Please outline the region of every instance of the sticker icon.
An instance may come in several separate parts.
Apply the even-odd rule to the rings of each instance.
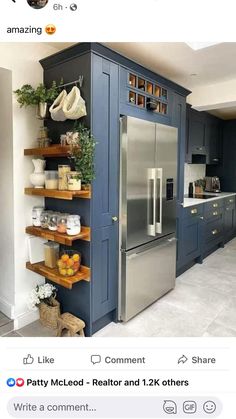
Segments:
[[[9,388],[10,387],[14,387],[16,383],[15,379],[13,378],[8,378],[7,382],[6,382]]]
[[[21,387],[24,386],[24,379],[22,378],[17,378],[16,381],[16,385],[17,387]]]
[[[165,413],[170,414],[177,414],[177,407],[176,403],[172,400],[165,400],[163,405],[163,409]]]
[[[208,401],[204,403],[203,408],[204,412],[208,414],[212,414],[214,413],[216,409],[216,405],[215,402],[211,401]]]
[[[49,24],[45,27],[45,31],[48,35],[52,35],[55,34],[56,30],[56,26],[53,24]]]

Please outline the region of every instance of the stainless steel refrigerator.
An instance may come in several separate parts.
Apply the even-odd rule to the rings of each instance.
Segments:
[[[119,291],[119,320],[127,321],[165,294],[175,286],[176,268],[176,197],[177,175],[177,149],[178,129],[161,124],[157,124],[132,117],[121,117],[121,156],[120,179],[120,246]]]

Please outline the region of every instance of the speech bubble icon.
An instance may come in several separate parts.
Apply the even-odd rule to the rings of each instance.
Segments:
[[[91,363],[95,364],[93,365],[100,363],[101,363],[101,356],[99,355],[92,355],[91,358]]]
[[[177,414],[177,406],[175,402],[171,400],[165,400],[164,402],[163,409],[165,413],[170,414]]]

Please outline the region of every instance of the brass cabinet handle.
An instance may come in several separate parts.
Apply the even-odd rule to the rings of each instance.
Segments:
[[[213,230],[212,231],[212,235],[215,235],[219,232],[217,231],[219,230],[215,229]]]
[[[228,207],[227,206],[226,211],[229,211],[231,209]]]
[[[113,222],[117,222],[118,221],[118,217],[117,216],[113,216],[112,219]]]
[[[212,216],[217,216],[218,215],[218,211],[214,211],[212,214],[214,215]]]
[[[229,202],[232,203],[235,201],[233,199],[229,199]]]
[[[198,210],[196,208],[191,210],[191,214],[197,214],[198,212]]]
[[[204,220],[204,217],[202,216],[198,217],[202,220]]]
[[[216,203],[212,205],[214,206],[212,207],[217,208],[218,207],[218,203]]]

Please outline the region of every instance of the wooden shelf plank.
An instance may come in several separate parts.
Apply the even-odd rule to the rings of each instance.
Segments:
[[[64,245],[71,246],[75,240],[79,240],[90,241],[90,227],[86,227],[82,226],[80,234],[78,234],[74,236],[70,236],[66,234],[60,233],[56,231],[51,231],[48,229],[42,229],[41,227],[29,226],[27,227],[26,228],[26,233],[29,234],[59,243]]]
[[[89,268],[85,266],[81,265],[80,270],[77,274],[71,277],[65,277],[59,274],[57,268],[53,269],[51,269],[45,266],[43,262],[32,264],[29,262],[26,263],[26,268],[29,270],[34,272],[44,277],[57,284],[69,289],[72,289],[73,284],[83,280],[89,282],[90,280],[90,268]]]
[[[90,199],[91,197],[91,192],[90,190],[72,191],[67,191],[69,190],[63,191],[59,190],[55,190],[40,188],[25,188],[25,194],[29,195],[45,197],[60,199],[67,200],[73,200],[73,198],[81,198]]]
[[[36,156],[55,157],[67,157],[69,156],[70,146],[61,146],[60,144],[56,144],[48,147],[37,148],[25,149],[24,151],[24,155],[27,156]]]

